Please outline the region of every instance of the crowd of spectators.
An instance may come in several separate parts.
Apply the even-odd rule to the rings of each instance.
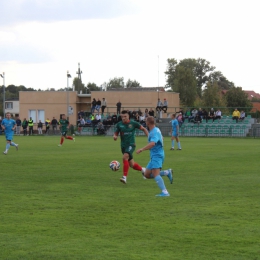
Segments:
[[[193,123],[197,124],[202,123],[203,120],[205,120],[207,124],[211,119],[213,123],[216,120],[220,121],[222,118],[222,113],[220,109],[214,110],[214,108],[212,108],[208,111],[205,109],[199,108],[198,110],[195,108],[191,108],[193,109],[188,109],[184,114],[183,110],[181,110],[176,114],[178,114],[177,119],[179,123],[180,126],[184,123],[187,118],[188,123]],[[232,118],[234,120],[236,120],[236,122],[241,121],[243,121],[245,117],[246,116],[244,111],[239,112],[237,108],[233,111]]]
[[[109,112],[105,117],[100,114],[98,111],[95,115],[95,113],[91,113],[84,121],[83,113],[82,115],[79,111],[77,124],[78,128],[78,133],[81,134],[82,132],[82,128],[85,127],[92,127],[93,129],[97,129],[98,134],[105,134],[108,129],[112,126],[116,124],[120,121],[121,121],[121,116],[115,112],[111,115]],[[150,110],[147,109],[146,108],[144,112],[139,109],[140,110],[134,110],[132,111],[128,110],[129,116],[129,118],[138,122],[143,126],[145,127],[146,125],[146,118],[149,116],[154,116],[155,114],[153,108],[148,109]]]

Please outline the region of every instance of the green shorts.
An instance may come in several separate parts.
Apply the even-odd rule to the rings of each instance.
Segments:
[[[62,131],[61,133],[63,134],[61,135],[65,137],[67,135],[67,131]]]
[[[135,146],[129,146],[125,147],[121,147],[122,154],[126,153],[130,155],[129,156],[128,162],[129,161],[133,159],[133,153],[135,149]]]

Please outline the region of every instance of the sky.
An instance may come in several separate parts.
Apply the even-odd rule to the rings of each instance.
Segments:
[[[245,90],[253,90],[260,94],[259,66],[260,56],[260,40],[259,31],[260,17],[258,13],[260,4],[258,0],[128,0],[0,0],[0,73],[5,72],[5,85],[23,85],[28,88],[40,89],[44,90],[52,88],[58,89],[67,87],[67,70],[71,74],[72,78],[76,77],[79,62],[82,72],[82,81],[86,86],[89,82],[95,83],[99,86],[115,77],[123,77],[125,82],[129,79],[138,81],[143,87],[151,87],[164,86],[166,82],[165,72],[167,68],[167,58],[174,58],[178,60],[188,58],[201,58],[205,59],[228,79]],[[72,79],[68,84],[72,86]]]

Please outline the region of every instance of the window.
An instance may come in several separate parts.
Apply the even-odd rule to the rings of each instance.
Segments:
[[[8,109],[13,109],[13,102],[5,102],[5,108]]]
[[[44,124],[45,118],[45,111],[43,110],[38,110],[38,122],[40,119],[42,123],[43,122]]]
[[[34,123],[38,122],[36,120],[36,110],[29,110],[29,119],[31,117]]]

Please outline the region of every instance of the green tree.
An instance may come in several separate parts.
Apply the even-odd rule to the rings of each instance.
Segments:
[[[190,68],[186,68],[178,65],[175,72],[176,73],[174,83],[174,87],[173,91],[177,92],[181,95],[180,96],[181,103],[187,106],[193,106],[194,102],[195,101],[197,96],[196,93],[196,80],[191,69]]]
[[[75,77],[73,81],[73,84],[75,88],[75,91],[79,92],[77,93],[83,92],[81,93],[85,93],[87,92],[86,89],[85,85],[82,83],[81,79],[80,79],[76,77]]]
[[[166,77],[166,88],[170,88],[170,89],[174,90],[175,87],[174,84],[175,79],[176,75],[176,67],[178,64],[177,60],[173,58],[171,59],[167,59],[167,70],[165,71]]]
[[[107,85],[107,89],[120,88],[124,88],[125,84],[124,83],[124,78],[122,77],[116,77],[114,78],[109,80],[108,84]]]
[[[211,66],[209,62],[204,59],[199,58],[196,60],[197,59],[187,58],[189,59],[184,59],[182,60],[178,63],[176,59],[168,59],[167,71],[165,73],[167,78],[166,81],[167,82],[166,87],[171,87],[174,91],[174,84],[176,77],[176,70],[178,66],[181,66],[185,68],[190,70],[195,78],[196,82],[196,91],[198,96],[201,97],[202,95],[202,90],[203,86],[207,83],[208,79],[208,73],[214,71],[215,67]]]
[[[125,87],[128,88],[141,88],[142,87],[139,82],[135,81],[137,80],[132,80],[128,79],[128,81],[126,83]]]
[[[87,92],[88,94],[92,92],[90,91],[101,91],[101,88],[96,85],[95,83],[90,83],[90,81],[87,85]]]
[[[247,112],[248,112],[251,110],[252,106],[252,104],[250,100],[248,100],[248,98],[247,94],[243,91],[241,87],[232,87],[226,94],[226,98],[227,106],[230,107],[241,109],[242,108],[248,107]]]
[[[220,90],[217,82],[215,81],[213,84],[209,82],[208,81],[207,85],[203,91],[202,102],[203,106],[208,107],[225,107],[226,105],[225,99],[221,96]]]
[[[227,79],[222,73],[223,72],[217,71],[213,71],[215,72],[210,73],[208,79],[209,77],[209,79],[208,83],[209,81],[212,85],[215,82],[217,82],[220,89],[224,90],[228,90],[232,88],[233,86],[234,88],[234,83],[228,80]]]

